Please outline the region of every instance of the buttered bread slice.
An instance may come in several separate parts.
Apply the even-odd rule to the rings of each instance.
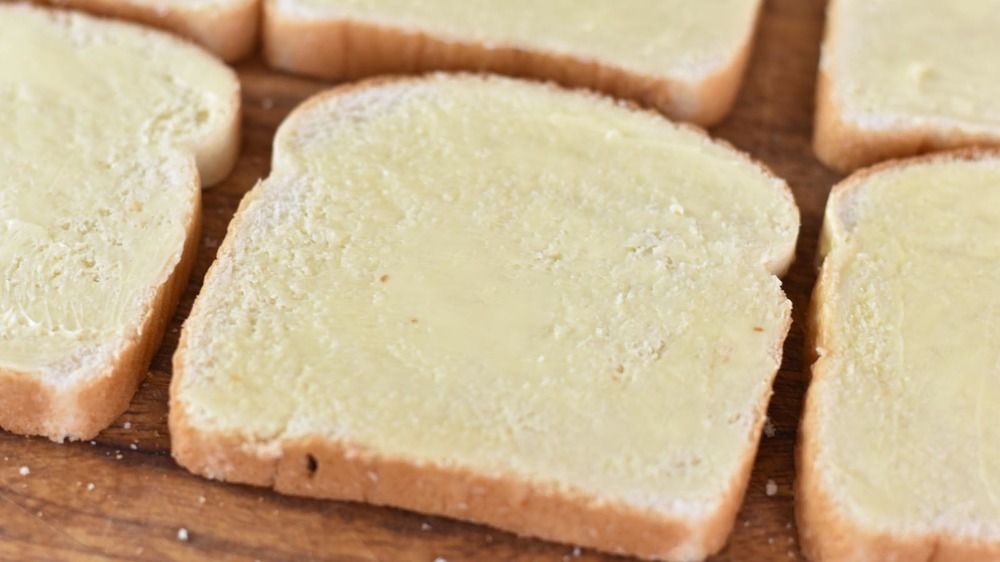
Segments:
[[[1000,67],[995,60],[1000,48],[1000,0],[831,0],[828,7],[827,28],[820,70],[814,144],[818,158],[837,170],[848,171],[887,159],[943,149],[985,145],[1000,146]]]
[[[0,5],[0,174],[0,427],[20,433],[44,435],[55,440],[91,438],[123,412],[145,372],[189,273],[196,246],[200,208],[200,177],[206,184],[220,181],[232,166],[238,147],[239,86],[232,71],[200,50],[165,34],[88,16],[21,5]]]
[[[94,14],[125,19],[166,30],[196,42],[226,61],[235,61],[249,55],[257,44],[261,8],[258,0],[34,0],[40,3],[86,11]]]
[[[273,487],[285,493],[374,502],[483,522],[520,533],[651,558],[697,560],[722,547],[743,495],[789,322],[790,305],[777,278],[791,260],[798,229],[798,211],[784,183],[732,149],[657,116],[589,94],[505,78],[437,75],[428,78],[372,82],[338,89],[309,100],[286,120],[277,135],[271,176],[245,198],[182,333],[171,390],[170,424],[174,457],[184,466],[207,477]]]
[[[545,0],[264,0],[264,43],[266,59],[277,68],[341,81],[374,75],[433,70],[478,70],[555,81],[568,86],[593,88],[656,108],[673,118],[710,126],[726,115],[736,98],[750,51],[760,0]]]
[[[797,513],[803,548],[813,562],[920,561],[1000,561],[1000,391],[1000,152],[972,152],[924,157],[858,173],[834,188],[827,207],[823,246],[826,255],[813,303],[811,332],[818,360],[814,363],[801,431],[798,468]]]

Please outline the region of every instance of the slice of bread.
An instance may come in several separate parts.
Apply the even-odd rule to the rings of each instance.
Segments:
[[[173,455],[185,468],[211,478],[272,487],[283,493],[373,502],[487,523],[514,532],[652,558],[695,561],[722,547],[744,493],[792,308],[777,280],[792,258],[800,220],[788,187],[739,152],[655,115],[594,95],[500,77],[433,75],[428,78],[374,81],[336,89],[307,101],[284,122],[277,135],[271,176],[245,197],[182,332],[171,387],[170,425]]]
[[[84,11],[103,16],[126,19],[172,32],[196,42],[224,60],[231,62],[239,60],[249,55],[257,45],[261,7],[258,0],[35,0],[40,3]]]
[[[827,27],[817,88],[814,148],[819,159],[836,170],[849,171],[888,159],[944,149],[983,145],[1000,146],[1000,67],[992,56],[1000,52],[1000,0],[831,0],[827,11]]]
[[[264,4],[264,48],[267,61],[276,68],[329,79],[348,80],[380,74],[416,73],[431,70],[478,70],[559,82],[566,86],[591,88],[657,108],[672,118],[709,126],[721,120],[735,100],[749,56],[760,0],[714,0],[708,3],[685,0],[507,0],[420,0],[266,0]]]
[[[0,6],[0,97],[6,110],[0,112],[0,427],[19,433],[43,435],[55,440],[91,438],[123,412],[143,376],[189,274],[196,247],[200,213],[200,175],[207,184],[221,180],[235,162],[239,133],[239,85],[232,71],[196,47],[162,33],[75,13],[5,3]]]
[[[1000,152],[975,152],[945,154],[892,163],[858,173],[834,188],[827,207],[822,248],[826,256],[812,303],[810,348],[816,356],[801,429],[798,455],[797,514],[803,548],[812,562],[925,561],[973,561],[1000,560],[1000,395]]]

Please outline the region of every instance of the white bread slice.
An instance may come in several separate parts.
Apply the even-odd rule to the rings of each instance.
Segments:
[[[916,155],[931,151],[984,145],[1000,147],[1000,66],[994,61],[1000,47],[1000,0],[831,0],[828,6],[826,30],[817,89],[814,148],[819,159],[832,168],[845,172],[892,158]]]
[[[834,188],[827,207],[822,247],[826,256],[812,303],[810,347],[816,356],[801,429],[798,455],[797,514],[803,549],[812,562],[926,561],[939,562],[1000,560],[1000,426],[996,405],[1000,399],[1000,211],[1000,152],[975,151],[942,154],[886,164],[855,174]]]
[[[239,133],[239,84],[231,70],[196,47],[162,33],[80,14],[22,5],[0,4],[0,131],[0,427],[19,433],[43,435],[58,441],[91,438],[123,412],[146,370],[189,274],[196,248],[200,214],[200,176],[208,183],[222,180],[235,161]]]
[[[267,60],[275,68],[329,79],[348,80],[380,74],[412,73],[433,70],[476,70],[559,82],[566,86],[591,88],[657,108],[672,118],[709,126],[723,119],[737,96],[750,51],[761,0],[713,0],[705,3],[686,0],[519,0],[310,0],[265,0],[264,5],[264,49]]]
[[[93,14],[130,20],[174,33],[196,42],[226,61],[233,62],[248,56],[257,45],[261,7],[258,0],[34,0],[40,3],[85,11]]]
[[[786,185],[741,154],[695,131],[595,95],[506,78],[435,75],[424,79],[377,81],[329,91],[305,103],[284,122],[277,135],[271,176],[245,197],[183,331],[174,362],[170,418],[173,456],[187,469],[212,478],[273,487],[284,493],[374,502],[477,521],[520,533],[651,558],[697,560],[722,547],[743,496],[792,308],[776,277],[791,261],[798,228],[798,211]]]

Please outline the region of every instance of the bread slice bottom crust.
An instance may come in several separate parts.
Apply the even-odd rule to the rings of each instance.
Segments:
[[[446,40],[429,33],[346,19],[323,19],[299,18],[279,12],[275,1],[265,0],[263,30],[264,54],[268,64],[275,68],[320,78],[347,81],[380,74],[417,74],[434,70],[492,72],[511,76],[554,81],[564,86],[587,88],[634,101],[657,110],[672,118],[704,126],[714,125],[723,119],[735,102],[750,55],[753,36],[751,32],[732,58],[720,69],[696,85],[669,78],[638,73],[592,60],[511,45],[494,45]]]
[[[844,119],[841,108],[836,104],[831,76],[821,68],[818,78],[813,145],[814,153],[822,163],[839,172],[846,173],[887,160],[915,156],[931,152],[976,147],[1000,147],[1000,136],[982,133],[975,133],[955,128],[943,128],[930,125],[915,125],[882,129],[867,129]]]
[[[692,522],[607,502],[598,502],[574,491],[512,477],[489,477],[466,468],[416,463],[411,460],[371,454],[362,448],[316,436],[282,443],[278,451],[266,445],[255,447],[237,434],[204,431],[189,423],[172,394],[170,412],[172,455],[178,463],[195,473],[213,479],[272,488],[283,494],[378,504],[487,524],[519,535],[574,544],[616,554],[625,554],[653,560],[700,560],[723,549],[746,491],[757,447],[747,451],[718,509],[704,520]],[[765,418],[761,414],[752,433],[759,440]],[[182,363],[180,354],[175,357],[175,368]]]

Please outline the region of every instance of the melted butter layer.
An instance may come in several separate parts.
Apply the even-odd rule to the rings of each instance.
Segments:
[[[910,126],[931,123],[982,131],[1000,131],[1000,66],[987,54],[1000,52],[1000,0],[959,0],[944,2],[937,0],[835,0],[831,6],[832,29],[824,51],[824,64],[831,74],[837,104],[848,120],[870,127]]]
[[[0,369],[45,374],[50,384],[64,383],[104,367],[128,339],[136,334],[156,287],[165,282],[178,262],[198,195],[193,155],[198,143],[228,120],[234,83],[226,68],[188,46],[126,26],[78,15],[59,14],[25,6],[0,6],[0,101],[6,109],[0,113]]]
[[[700,80],[717,71],[733,58],[751,35],[759,5],[759,0],[713,0],[709,2],[692,2],[685,0],[552,0],[541,2],[530,0],[419,0],[278,0],[283,9],[328,15],[429,31],[436,35],[497,45],[514,44],[561,53],[580,54],[625,68],[660,76],[669,75],[691,80]]]
[[[698,513],[711,508],[739,468],[776,368],[790,306],[769,268],[795,244],[798,214],[783,184],[734,152],[649,113],[631,111],[605,100],[511,80],[439,76],[329,97],[297,111],[278,132],[273,175],[248,196],[187,326],[176,397],[193,423],[267,440],[317,435],[363,444],[380,453],[471,467],[487,474],[512,473],[563,480],[596,496]]]
[[[815,380],[809,393],[821,404],[819,463],[829,486],[859,521],[870,528],[996,537],[1000,530],[1000,413],[995,406],[1000,400],[1000,268],[1000,163],[994,158],[979,162],[962,161],[920,164],[876,174],[854,188],[852,211],[828,210],[828,220],[838,224],[831,252],[826,259],[823,282],[835,293],[824,305],[831,348],[821,360],[824,376]]]

